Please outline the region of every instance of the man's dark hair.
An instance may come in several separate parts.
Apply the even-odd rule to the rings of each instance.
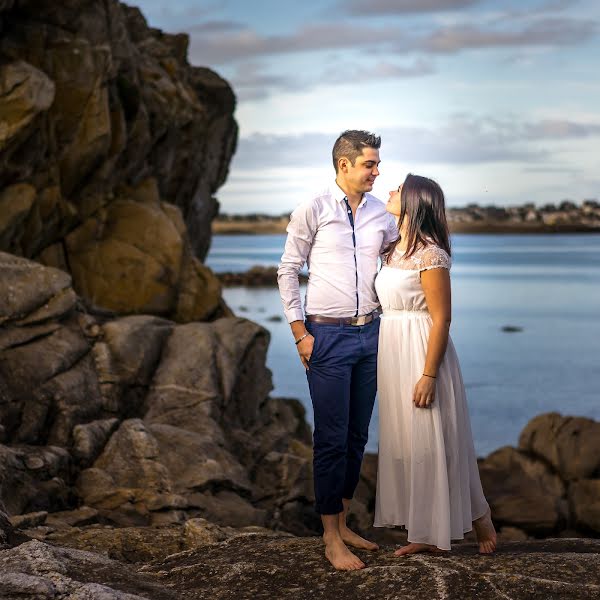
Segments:
[[[357,157],[361,155],[364,147],[379,149],[381,144],[381,138],[372,133],[362,130],[346,130],[339,136],[334,144],[332,154],[333,162],[336,173],[338,172],[338,162],[340,158],[344,157],[348,158],[353,166]]]

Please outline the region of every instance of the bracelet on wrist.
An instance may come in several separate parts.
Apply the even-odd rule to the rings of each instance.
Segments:
[[[423,377],[424,376],[435,379],[438,377],[430,375],[429,374],[423,373]]]
[[[295,345],[297,345],[308,336],[308,333],[306,333],[302,335],[302,336],[295,340]]]

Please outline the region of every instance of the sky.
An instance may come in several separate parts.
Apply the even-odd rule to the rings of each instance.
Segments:
[[[436,179],[444,189],[448,206],[485,205],[546,204],[600,198],[600,3],[596,0],[304,0],[204,0],[136,0],[149,24],[171,33],[184,32],[190,35],[189,63],[212,68],[230,83],[237,97],[236,119],[241,133],[226,184],[216,194],[224,214],[286,213],[335,179],[330,151],[337,136],[346,129],[365,129],[382,136],[380,173],[372,192],[383,200],[410,172]]]

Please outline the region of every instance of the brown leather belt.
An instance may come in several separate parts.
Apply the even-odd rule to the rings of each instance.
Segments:
[[[348,325],[361,326],[369,323],[379,316],[379,311],[376,310],[371,313],[355,317],[349,317],[339,318],[316,315],[307,315],[306,320],[310,322],[319,323],[341,325]]]

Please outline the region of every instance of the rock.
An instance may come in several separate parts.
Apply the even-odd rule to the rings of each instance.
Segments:
[[[147,562],[165,557],[188,549],[182,527],[116,527],[94,525],[96,526],[69,528],[49,534],[45,539],[49,542],[60,546],[94,552],[115,560],[127,563]]]
[[[129,567],[94,553],[68,548],[57,548],[34,540],[9,550],[0,551],[0,589],[11,595],[5,597],[9,600],[20,598],[55,599],[142,600],[174,600],[179,596],[154,581],[152,577],[132,571]]]
[[[2,286],[0,286],[0,323],[22,318],[49,302],[54,297],[62,293],[70,287],[71,279],[69,275],[57,269],[49,268],[30,261],[0,251],[0,268],[2,272]]]
[[[531,420],[520,435],[519,442],[519,447],[544,459],[558,472],[563,480],[567,481],[590,478],[600,477],[600,423],[587,418],[577,417],[564,417],[557,413],[546,413],[538,416]]]
[[[15,448],[0,445],[0,504],[4,503],[7,513],[13,516],[34,512],[64,510],[70,501],[68,483],[71,465],[68,451],[62,448],[49,446],[27,446],[21,445]]]
[[[529,537],[526,532],[516,527],[504,526],[497,532],[499,545],[506,542],[519,541],[523,541],[529,539]]]
[[[235,99],[228,84],[209,69],[189,66],[186,56],[189,40],[185,34],[169,35],[148,26],[140,11],[112,0],[102,4],[75,0],[59,7],[48,0],[24,4],[17,9],[3,8],[0,50],[0,188],[4,189],[0,222],[0,248],[74,271],[76,289],[108,309],[125,304],[124,313],[146,310],[165,315],[165,304],[175,319],[214,318],[228,314],[218,294],[218,282],[203,266],[191,259],[177,263],[174,254],[156,259],[157,251],[176,248],[167,234],[170,210],[160,209],[167,202],[178,211],[184,227],[178,238],[186,242],[191,257],[204,259],[210,244],[210,222],[217,212],[216,191],[224,183],[237,138],[237,126],[233,118]],[[167,214],[157,238],[135,251],[134,245],[144,241],[142,232],[136,230],[136,220],[123,221],[123,202],[131,204],[146,224],[148,215],[138,205],[151,206],[149,214]],[[141,287],[136,285],[140,261],[148,271]],[[101,279],[121,283],[113,288],[114,300]],[[185,273],[186,278],[169,287],[173,277]],[[119,235],[112,219],[118,217]],[[68,238],[67,255],[61,250]],[[97,248],[90,242],[101,240]],[[132,292],[127,305],[127,290]],[[5,0],[2,7],[13,5]]]
[[[193,548],[200,547],[223,541],[228,537],[226,532],[227,531],[215,524],[202,518],[193,518],[185,522],[183,529],[183,534],[187,548]]]
[[[270,374],[265,365],[265,359],[269,335],[267,331],[254,323],[243,319],[220,319],[212,323],[192,323],[175,327],[164,348],[160,364],[155,373],[150,392],[147,397],[145,420],[150,423],[163,423],[184,428],[205,435],[217,431],[213,423],[227,422],[230,426],[242,427],[254,423],[260,405],[266,398],[272,386]],[[221,433],[214,440],[219,441]]]
[[[85,527],[61,527],[60,530],[47,533],[42,540],[58,546],[78,549],[97,553],[112,559],[127,563],[142,563],[165,558],[176,553],[217,543],[237,537],[259,535],[276,537],[290,537],[289,533],[275,532],[261,527],[251,526],[237,528],[220,526],[201,518],[193,518],[180,525],[161,527],[114,527],[103,525],[96,525]]]
[[[119,422],[117,418],[99,420],[80,425],[76,425],[73,429],[73,454],[82,464],[87,465],[91,464],[99,455],[113,432],[117,429]]]
[[[156,423],[147,426],[157,442],[159,456],[162,463],[166,468],[173,483],[173,490],[177,493],[184,495],[216,486],[249,492],[250,484],[246,472],[233,455],[211,439],[196,432],[164,424]]]
[[[268,267],[257,265],[252,267],[245,272],[221,272],[216,275],[225,287],[234,287],[238,286],[245,287],[277,287],[277,267]],[[301,284],[305,284],[309,277],[303,273],[299,273],[299,279]]]
[[[17,184],[6,187],[0,194],[0,247],[12,250],[20,250],[18,243],[13,243],[13,240],[19,240],[23,235],[23,226],[34,202],[36,194],[35,188],[28,184]],[[2,135],[1,131],[2,123],[0,120],[0,148],[2,143]]]
[[[78,527],[87,525],[98,522],[99,512],[91,507],[83,506],[77,509],[65,511],[60,511],[49,513],[46,519],[46,523],[51,527],[56,529],[65,528]]]
[[[501,331],[510,333],[521,332],[523,331],[523,328],[519,326],[510,325],[506,325],[501,327]]]
[[[72,271],[75,290],[94,306],[122,314],[135,313],[168,314],[173,311],[176,299],[176,288],[180,275],[182,254],[184,241],[169,217],[158,207],[123,199],[111,203],[107,208],[100,211],[67,236],[66,241],[68,259]]]
[[[589,479],[571,482],[569,489],[569,502],[575,523],[582,529],[586,531],[592,531],[596,535],[600,535],[600,479]]]
[[[0,121],[0,153],[7,144],[25,130],[39,113],[46,111],[51,105],[55,96],[55,85],[44,72],[21,60],[0,66],[0,113],[3,117]]]
[[[384,546],[380,552],[356,551],[368,567],[349,576],[335,572],[323,556],[323,547],[319,538],[274,537],[260,531],[220,529],[197,538],[198,547],[165,555],[168,550],[191,542],[181,528],[123,530],[91,528],[84,532],[73,531],[70,538],[63,534],[61,540],[76,547],[55,547],[36,540],[0,553],[0,586],[15,593],[49,593],[59,589],[64,598],[104,597],[122,600],[141,597],[161,600],[175,598],[200,599],[209,596],[217,600],[269,597],[281,599],[307,597],[326,600],[337,597],[371,600],[383,598],[425,597],[435,599],[507,596],[515,600],[535,598],[568,598],[578,600],[593,598],[600,581],[600,541],[571,539],[538,541],[506,542],[492,559],[478,555],[476,544],[460,544],[448,555],[421,555],[400,561],[392,556],[392,546]],[[90,546],[119,560],[80,549],[75,546]],[[201,532],[205,526],[199,520],[188,526]],[[150,561],[132,568],[130,562]]]
[[[181,323],[193,321],[201,321],[212,320],[217,317],[234,316],[221,297],[221,285],[219,280],[208,267],[204,266],[200,261],[188,253],[182,263],[179,285],[179,293],[173,319]]]
[[[290,538],[274,539],[258,535],[253,537],[239,537],[157,561],[142,568],[141,573],[152,573],[164,585],[179,592],[183,597],[202,598],[206,596],[221,600],[259,597],[285,599],[310,597],[315,600],[337,598],[376,600],[383,598],[488,598],[504,597],[516,600],[536,598],[557,598],[588,599],[594,597],[600,580],[600,540],[559,540],[512,542],[504,544],[502,551],[491,559],[478,555],[475,544],[464,544],[454,547],[452,554],[435,556],[424,554],[401,561],[394,557],[390,545],[375,553],[357,551],[368,568],[345,575],[334,571],[324,557],[320,538]]]
[[[493,519],[497,524],[517,527],[531,534],[548,534],[555,531],[566,522],[568,510],[565,501],[565,485],[557,475],[551,471],[545,463],[511,447],[504,447],[494,452],[479,463],[479,470],[485,495],[491,507]]]
[[[148,386],[159,363],[163,347],[173,328],[174,324],[170,321],[146,315],[123,317],[106,323],[102,327],[102,342],[95,344],[94,349],[96,357],[96,367],[101,372],[101,383],[111,383],[118,382],[127,386]]]
[[[78,490],[85,504],[94,508],[115,509],[124,504],[138,514],[141,521],[149,524],[149,503],[161,508],[169,505],[168,498],[172,491],[172,485],[166,468],[159,462],[159,449],[156,440],[139,419],[132,419],[124,422],[112,437],[92,469],[83,470],[77,484]],[[161,497],[165,501],[161,506],[160,502]]]
[[[174,323],[167,320],[145,315],[126,317],[105,323],[102,327],[100,338],[94,345],[92,351],[105,404],[113,413],[128,417],[138,417],[143,411],[144,400],[156,369],[159,363],[164,344],[171,332]]]
[[[13,527],[19,529],[24,529],[32,527],[36,527],[45,523],[48,515],[47,511],[42,511],[38,512],[30,513],[14,516],[9,518],[10,521]]]
[[[148,313],[171,317],[180,322],[212,319],[223,314],[224,308],[221,298],[219,282],[210,270],[192,255],[184,223],[178,208],[165,202],[135,201],[129,198],[112,201],[109,206],[99,211],[66,237],[67,258],[73,277],[73,284],[77,292],[87,299],[91,306],[121,314],[136,313]],[[135,196],[138,192],[134,189],[128,193]]]
[[[29,575],[22,573],[4,573],[0,575],[0,586],[3,592],[4,598],[11,600],[19,598],[33,598],[40,600],[56,598],[58,593],[55,585],[50,579]]]
[[[252,525],[265,526],[267,519],[267,511],[256,508],[247,500],[232,491],[225,490],[212,494],[204,493],[206,494],[196,493],[188,497],[191,505],[200,509],[202,515],[207,519],[214,523],[225,526],[225,525],[238,528]]]
[[[13,530],[14,528],[7,514],[4,512],[2,504],[0,504],[0,550],[5,548],[10,547],[11,538],[13,534]]]

